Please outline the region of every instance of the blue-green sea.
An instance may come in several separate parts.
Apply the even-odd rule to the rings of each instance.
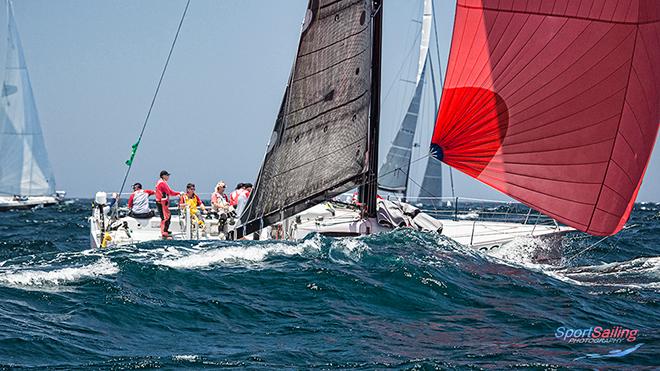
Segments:
[[[58,206],[0,213],[0,369],[102,370],[227,368],[254,369],[659,369],[660,361],[660,205],[637,204],[627,229],[605,240],[576,233],[568,234],[559,245],[532,239],[519,239],[495,251],[474,251],[442,236],[404,230],[356,238],[332,238],[315,235],[298,242],[240,241],[223,242],[161,241],[107,250],[90,250],[88,232],[89,200],[75,200]],[[603,340],[605,329],[628,330],[628,337]],[[565,338],[566,333],[589,330],[603,337]]]

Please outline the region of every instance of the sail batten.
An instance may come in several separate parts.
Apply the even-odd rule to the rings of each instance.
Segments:
[[[12,4],[8,1],[8,43],[5,73],[0,96],[0,194],[28,196],[51,195],[55,193],[55,182],[48,158],[26,63],[13,12]]]
[[[656,140],[660,118],[660,80],[656,70],[660,62],[660,2],[648,0],[623,1],[615,0],[593,1],[589,7],[580,7],[581,1],[566,0],[556,7],[547,2],[524,2],[481,0],[458,0],[450,58],[432,145],[442,161],[526,204],[578,229],[597,235],[610,235],[620,230],[628,218]]]

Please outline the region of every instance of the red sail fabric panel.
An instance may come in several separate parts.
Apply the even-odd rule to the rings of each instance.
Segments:
[[[594,235],[610,235],[619,231],[628,219],[656,140],[660,119],[660,0],[458,0],[452,43],[445,84],[432,144],[437,157],[449,165],[566,224]]]

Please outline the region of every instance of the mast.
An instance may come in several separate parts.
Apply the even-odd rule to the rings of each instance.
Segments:
[[[372,4],[374,10],[373,21],[373,40],[372,59],[371,82],[371,103],[368,148],[368,171],[365,177],[365,181],[359,188],[359,201],[366,205],[366,217],[376,217],[377,211],[378,171],[378,142],[380,119],[381,61],[382,59],[382,24],[383,0],[374,0]]]

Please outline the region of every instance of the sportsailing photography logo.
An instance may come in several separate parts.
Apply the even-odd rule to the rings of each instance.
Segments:
[[[598,343],[607,344],[630,343],[636,341],[639,335],[639,329],[631,329],[620,326],[607,327],[603,326],[594,326],[587,328],[576,328],[561,326],[556,329],[555,333],[555,337],[564,341],[575,344],[588,343],[593,344]]]

